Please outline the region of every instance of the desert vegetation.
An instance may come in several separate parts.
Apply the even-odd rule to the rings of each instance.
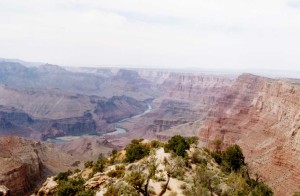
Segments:
[[[94,195],[98,192],[106,196],[123,195],[141,195],[145,196],[154,195],[185,195],[189,196],[200,195],[249,195],[253,196],[260,195],[266,196],[273,195],[272,191],[265,183],[258,179],[253,179],[244,160],[244,156],[241,149],[238,145],[232,145],[222,150],[222,141],[214,141],[215,147],[211,149],[197,147],[198,139],[195,137],[189,138],[185,138],[179,135],[174,135],[168,142],[164,143],[157,141],[147,141],[140,139],[134,139],[124,150],[120,151],[114,150],[109,157],[100,156],[96,162],[89,161],[84,164],[85,168],[75,172],[69,171],[58,174],[54,179],[57,184],[55,191],[55,195]]]

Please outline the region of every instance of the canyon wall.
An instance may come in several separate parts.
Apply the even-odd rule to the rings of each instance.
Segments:
[[[52,175],[56,173],[61,171],[65,171],[69,169],[74,169],[81,163],[76,158],[65,153],[56,147],[52,144],[48,143],[49,144],[44,143],[31,141],[21,138],[14,136],[8,136],[6,137],[0,137],[0,143],[1,147],[0,152],[0,184],[4,185],[9,188],[12,195],[28,195],[30,191],[48,175]]]
[[[139,101],[133,98],[125,96],[114,96],[110,98],[105,98],[93,95],[92,96],[68,93],[63,92],[57,89],[47,90],[33,90],[13,89],[0,84],[0,135],[16,135],[39,139],[44,139],[66,135],[77,135],[91,133],[106,133],[114,130],[114,126],[110,124],[120,120],[141,113],[148,108],[145,101]]]
[[[125,128],[129,131],[127,137],[118,138],[114,138],[114,142],[118,141],[124,145],[124,141],[128,141],[132,138],[140,137],[143,138],[167,140],[175,134],[180,134],[186,136],[192,136],[197,135],[201,122],[207,115],[207,111],[215,104],[217,99],[227,92],[233,81],[232,77],[221,75],[204,75],[200,73],[190,74],[192,73],[178,73],[155,71],[142,71],[138,71],[142,78],[147,78],[162,94],[152,102],[152,111],[138,119],[132,119],[128,122],[121,123],[120,126]]]
[[[258,174],[267,184],[271,186],[276,195],[291,195],[300,184],[300,167],[299,163],[300,159],[300,85],[289,81],[271,79],[248,74],[244,74],[237,79],[225,96],[218,99],[217,104],[209,113],[209,117],[204,123],[200,131],[200,137],[202,142],[210,145],[211,141],[220,138],[223,142],[224,146],[234,143],[239,144],[242,148],[253,175]]]
[[[165,96],[179,99],[183,99],[191,101],[196,101],[206,105],[210,105],[214,104],[216,99],[218,98],[220,94],[226,92],[232,81],[229,77],[220,75],[213,75],[193,74],[185,73],[187,74],[177,73],[171,73],[167,79],[161,84],[166,90]]]
[[[186,136],[193,136],[203,120],[206,118],[211,107],[215,105],[217,100],[226,93],[234,80],[232,77],[220,75],[211,75],[183,73],[171,73],[160,86],[165,91],[164,95],[160,99],[160,109],[164,110],[164,114],[169,114],[169,119],[174,121],[174,117],[178,123],[174,124],[166,129],[158,131],[157,130],[156,137],[160,139],[164,138],[166,140],[176,134],[180,134]],[[161,121],[168,121],[168,118],[162,118]]]

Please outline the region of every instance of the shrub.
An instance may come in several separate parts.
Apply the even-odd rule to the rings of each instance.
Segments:
[[[88,161],[84,163],[84,167],[86,168],[90,168],[93,167],[93,161]]]
[[[217,164],[221,165],[223,160],[223,157],[222,152],[211,152],[211,156],[213,157]]]
[[[112,155],[117,155],[118,151],[115,149],[112,150]]]
[[[117,165],[115,170],[110,170],[112,171],[108,172],[108,176],[110,177],[114,177],[119,178],[123,177],[125,173],[125,166],[123,165]]]
[[[126,157],[125,161],[130,162],[130,163],[141,159],[146,156],[149,155],[150,151],[149,147],[146,146],[140,143],[143,140],[132,140],[131,144],[130,144],[125,148],[126,152]]]
[[[79,192],[76,196],[94,196],[94,192],[92,190],[88,189],[89,190],[83,190]]]
[[[270,187],[269,187],[265,184],[261,182],[254,188],[254,189],[251,193],[252,196],[261,196],[259,195],[268,196],[272,196],[273,194],[273,192]]]
[[[118,196],[118,190],[112,185],[110,185],[107,189],[107,191],[102,195],[107,196]]]
[[[222,142],[222,140],[218,139],[215,140],[211,143],[215,146],[214,147],[215,152],[221,152]]]
[[[207,164],[207,160],[203,158],[202,157],[199,149],[197,149],[192,153],[191,158],[191,162],[195,164],[202,164],[206,165]]]
[[[180,185],[180,189],[185,190],[187,189],[187,185],[184,183]]]
[[[53,179],[56,181],[68,181],[68,176],[72,174],[73,173],[69,170],[66,172],[61,172]]]
[[[196,136],[192,136],[194,137],[189,137],[186,139],[188,144],[190,145],[194,145],[197,146],[199,142],[199,138]]]
[[[109,160],[109,164],[112,164],[110,165],[115,164],[117,156],[118,156],[118,151],[114,149],[113,151],[112,149],[112,155],[110,159]]]
[[[203,187],[203,185],[199,183],[198,184],[194,186],[190,189],[183,191],[184,195],[189,196],[201,195],[202,196],[209,196],[211,195],[209,191],[206,187]]]
[[[201,184],[203,188],[207,188],[211,194],[217,190],[218,190],[218,186],[220,182],[220,181],[217,175],[212,171],[207,169],[206,165],[200,165],[202,166],[198,166],[196,172],[194,179],[194,184],[193,188],[195,189]]]
[[[190,147],[190,146],[186,140],[186,139],[179,135],[175,135],[169,140],[167,144],[165,144],[164,148],[166,152],[171,151],[175,152],[176,154],[176,155],[184,157],[186,154],[186,149],[187,151]]]
[[[241,166],[245,165],[244,158],[241,148],[237,145],[231,145],[233,146],[229,146],[224,153],[223,158],[223,164],[227,170],[231,170],[236,171],[240,169],[241,167]]]
[[[73,173],[77,173],[81,172],[81,170],[77,168],[78,169],[75,169]]]
[[[150,143],[150,147],[153,148],[158,148],[163,146],[164,144],[161,142],[157,140],[152,140]]]
[[[140,189],[142,189],[142,187],[144,184],[145,180],[146,180],[144,175],[143,174],[139,172],[134,171],[132,172],[126,176],[125,181],[130,185],[135,188]]]
[[[64,181],[64,180],[59,181],[57,188],[57,194],[58,196],[73,195],[83,195],[81,196],[93,195],[93,192],[89,191],[87,191],[85,190],[83,184],[84,186],[84,181],[82,178],[78,178],[76,179],[72,179],[68,181]],[[89,193],[91,192],[91,194]]]
[[[105,157],[99,157],[96,163],[94,164],[93,169],[93,174],[95,174],[97,172],[103,172],[106,165],[108,161],[107,160]]]

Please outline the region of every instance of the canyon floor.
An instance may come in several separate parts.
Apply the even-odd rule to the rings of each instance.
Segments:
[[[67,68],[48,64],[32,67],[28,67],[19,63],[9,62],[0,62],[0,144],[5,147],[0,149],[0,162],[8,166],[1,169],[0,178],[0,185],[5,185],[15,193],[28,193],[48,175],[52,175],[63,170],[82,166],[85,161],[95,160],[102,154],[108,154],[114,149],[123,149],[133,138],[156,139],[165,141],[178,134],[185,137],[194,136],[199,136],[201,146],[212,147],[212,143],[217,139],[222,141],[222,149],[232,144],[237,144],[242,147],[247,162],[251,168],[251,175],[258,176],[270,186],[276,195],[292,195],[300,186],[300,105],[300,83],[298,79],[280,78],[270,78],[248,74],[237,75],[216,73],[189,73],[140,69],[130,70],[111,68]],[[16,191],[12,176],[19,181],[19,187]],[[56,158],[53,154],[58,153],[64,159]],[[29,185],[26,181],[35,182]]]

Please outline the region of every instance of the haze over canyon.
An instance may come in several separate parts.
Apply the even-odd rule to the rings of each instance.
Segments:
[[[75,169],[83,166],[84,162],[97,159],[100,154],[109,154],[114,149],[122,149],[134,139],[141,138],[148,140],[156,140],[166,141],[176,134],[184,137],[199,136],[199,145],[212,148],[214,140],[221,140],[223,149],[232,144],[240,145],[245,155],[245,159],[251,170],[251,175],[258,176],[271,187],[276,195],[291,195],[299,189],[300,180],[300,80],[288,78],[271,78],[245,73],[240,75],[227,73],[188,72],[148,69],[130,69],[112,68],[62,67],[57,65],[45,64],[40,65],[17,61],[1,60],[0,68],[0,185],[5,185],[13,195],[28,195],[49,176],[68,169]]]

